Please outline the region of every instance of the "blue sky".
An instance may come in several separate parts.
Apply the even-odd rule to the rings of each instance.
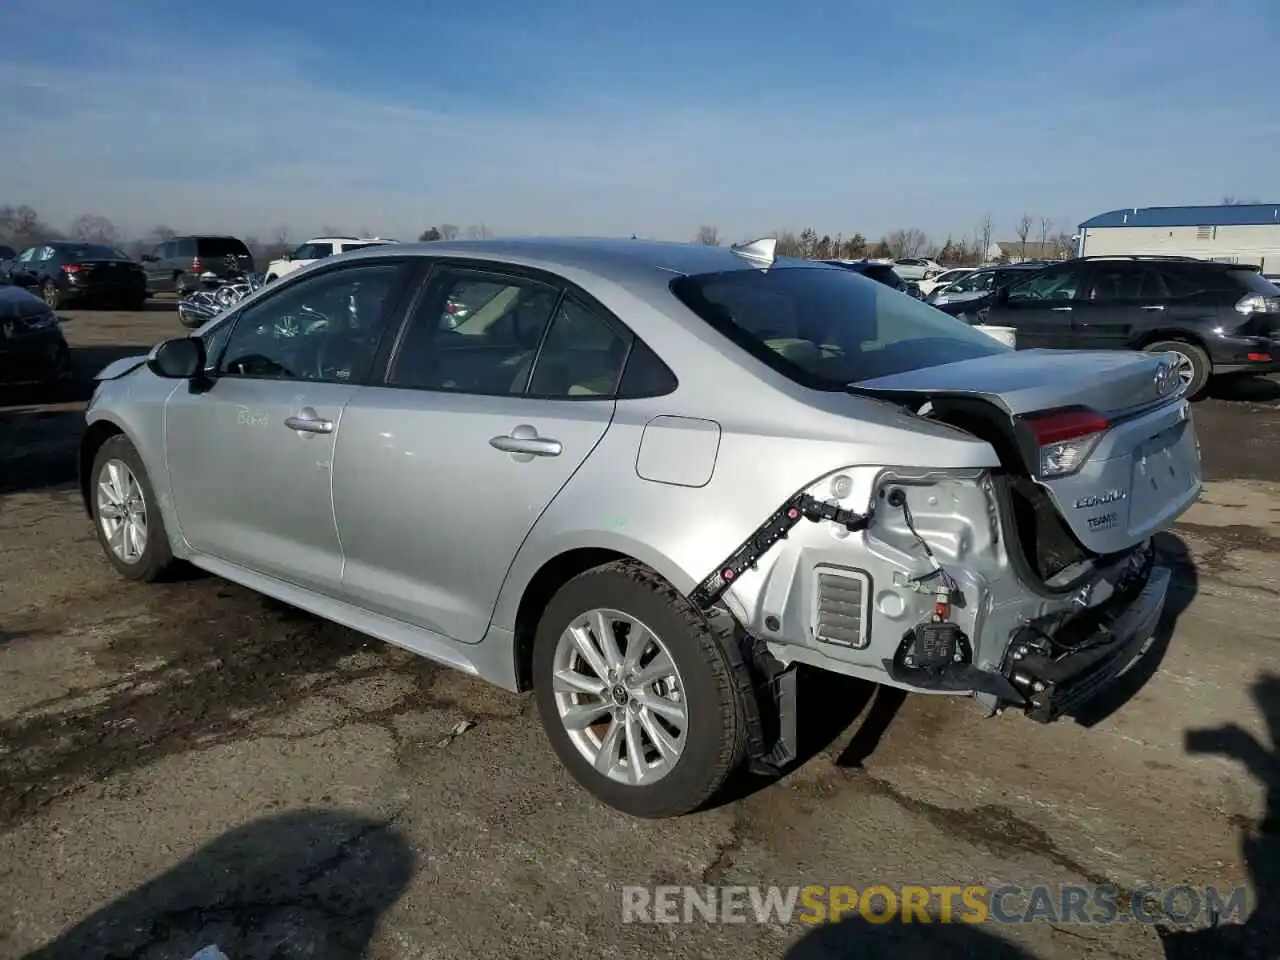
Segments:
[[[993,216],[997,238],[1009,237],[1022,211],[1069,228],[1090,215],[1121,206],[1218,202],[1224,195],[1279,201],[1280,77],[1270,64],[1280,32],[1276,0],[969,0],[851,0],[604,3],[402,0],[363,3],[229,0],[178,5],[150,0],[7,0],[0,70],[0,203],[29,203],[54,224],[93,211],[136,233],[162,222],[177,229],[268,236],[286,226],[295,238],[328,225],[406,238],[435,223],[486,224],[493,233],[608,234],[687,238],[704,222],[732,241],[787,228],[878,235],[900,227],[919,227],[934,237],[971,235],[984,213]]]

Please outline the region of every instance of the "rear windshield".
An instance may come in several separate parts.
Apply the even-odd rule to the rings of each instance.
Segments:
[[[1251,270],[1228,270],[1227,274],[1251,293],[1259,294],[1266,297],[1276,297],[1276,283],[1268,280],[1258,272]]]
[[[62,248],[64,256],[71,261],[92,260],[129,260],[128,256],[120,250],[105,245],[91,244],[78,244],[66,246]]]
[[[935,308],[852,271],[835,268],[796,266],[684,276],[672,281],[671,290],[683,304],[733,342],[796,382],[818,389],[836,390],[852,383],[916,369],[1007,352],[1010,348]]]
[[[246,256],[250,254],[244,243],[234,238],[208,237],[198,239],[198,251],[200,256],[206,258],[224,257],[229,255]]]

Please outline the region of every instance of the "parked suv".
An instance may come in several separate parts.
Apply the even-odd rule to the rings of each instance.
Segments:
[[[897,258],[892,261],[893,268],[905,281],[919,281],[928,279],[943,272],[945,268],[932,259],[915,257]]]
[[[198,288],[198,279],[202,273],[211,272],[221,278],[254,271],[253,257],[244,242],[233,236],[205,235],[173,237],[158,245],[149,253],[141,257],[146,274],[148,290],[152,293],[173,292],[181,297]]]
[[[308,240],[292,252],[270,262],[266,271],[265,281],[271,282],[320,259],[373,245],[392,243],[396,241],[378,238],[332,237],[322,237]]]
[[[978,311],[985,323],[1016,328],[1019,348],[1124,349],[1177,353],[1180,375],[1191,397],[1202,391],[1212,376],[1265,373],[1280,370],[1280,291],[1260,275],[1258,267],[1187,258],[1136,256],[1083,257],[1037,270],[1033,275],[997,290]]]

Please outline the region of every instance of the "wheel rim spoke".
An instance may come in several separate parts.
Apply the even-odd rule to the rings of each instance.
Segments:
[[[683,682],[670,650],[656,633],[632,616],[614,609],[593,609],[577,617],[564,630],[557,641],[550,678],[552,697],[561,723],[572,744],[596,773],[614,782],[631,786],[647,786],[665,777],[681,759],[688,736],[688,715]]]
[[[139,562],[146,552],[148,535],[147,503],[141,484],[128,466],[120,460],[113,459],[104,464],[98,476],[96,487],[97,518],[107,547],[122,563],[131,564]]]

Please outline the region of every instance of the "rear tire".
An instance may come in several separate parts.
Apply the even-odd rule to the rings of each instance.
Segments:
[[[156,497],[140,455],[127,437],[121,434],[108,439],[96,452],[90,477],[89,499],[96,536],[107,558],[124,578],[135,581],[153,582],[168,572],[175,563]]]
[[[1212,373],[1212,363],[1207,353],[1201,347],[1182,341],[1159,341],[1144,347],[1145,351],[1154,353],[1165,352],[1172,352],[1178,355],[1179,371],[1186,385],[1186,398],[1191,399],[1202,393]]]
[[[185,274],[179,272],[174,279],[174,292],[178,299],[184,298],[189,293]]]
[[[533,684],[540,717],[552,747],[572,776],[602,803],[629,815],[647,818],[673,817],[695,810],[712,798],[745,757],[747,728],[744,694],[735,681],[729,657],[704,617],[666,581],[644,565],[628,560],[600,566],[568,581],[551,599],[538,625],[533,650]],[[612,635],[609,643],[602,643],[597,633],[606,622]],[[616,664],[618,673],[610,678],[606,666]],[[591,654],[583,654],[583,639]]]
[[[56,311],[61,304],[61,299],[60,292],[53,280],[46,280],[41,287],[41,296],[50,309]]]

